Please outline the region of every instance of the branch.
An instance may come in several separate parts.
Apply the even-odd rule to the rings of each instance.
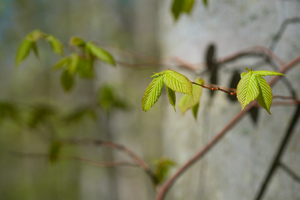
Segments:
[[[282,162],[279,162],[278,166],[280,167],[289,175],[297,182],[300,183],[300,176],[299,176],[286,165]]]
[[[178,178],[190,167],[197,161],[205,155],[211,148],[215,146],[220,139],[234,126],[253,106],[257,103],[253,101],[243,110],[236,115],[216,136],[205,146],[181,167],[164,185],[160,188],[157,196],[157,200],[163,200],[165,196],[171,187]],[[300,62],[300,56],[298,56],[279,70],[280,73],[285,73],[299,62]],[[280,77],[281,76],[274,76],[269,83],[270,86],[272,86],[277,82]]]
[[[231,92],[224,89],[222,89],[222,87],[215,85],[213,86],[215,87],[209,87],[202,84],[196,83],[197,82],[193,82],[191,83],[202,87],[208,89],[213,90],[217,90],[222,91],[226,93],[231,95],[235,95],[236,97],[236,89],[230,88],[225,88],[227,89],[235,92]],[[213,85],[212,83],[211,85]]]
[[[153,182],[155,184],[159,183],[158,182],[156,177],[152,171],[146,163],[138,156],[130,150],[124,146],[122,145],[107,141],[98,140],[90,139],[83,139],[79,140],[75,139],[71,139],[69,140],[65,140],[59,141],[65,144],[78,145],[88,145],[99,146],[103,146],[118,150],[126,154],[143,170],[150,178]]]
[[[61,155],[56,158],[60,160],[68,159],[77,161],[99,167],[109,167],[124,166],[139,167],[136,164],[124,161],[105,162],[98,162],[91,159],[75,156]],[[47,154],[25,153],[13,152],[13,154],[18,156],[35,157],[42,157],[50,159],[51,155]]]

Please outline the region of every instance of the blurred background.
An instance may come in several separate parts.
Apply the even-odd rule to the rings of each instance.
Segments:
[[[240,110],[240,104],[226,94],[218,91],[203,90],[198,119],[194,119],[190,110],[183,116],[178,108],[176,113],[169,104],[165,89],[157,104],[146,113],[142,111],[141,100],[153,73],[169,68],[178,71],[193,80],[200,75],[209,83],[235,88],[241,72],[245,71],[245,67],[263,70],[277,70],[263,57],[248,56],[213,68],[218,70],[208,70],[216,59],[232,55],[247,48],[260,45],[270,48],[285,64],[300,54],[300,2],[296,0],[244,0],[208,1],[208,6],[198,0],[189,14],[183,13],[176,21],[171,13],[172,1],[144,0],[62,0],[0,0],[0,199],[11,200],[54,199],[155,200],[156,192],[154,185],[144,172],[138,168],[124,166],[108,168],[81,163],[76,159],[60,159],[56,156],[77,156],[99,161],[131,161],[125,154],[103,147],[63,145],[56,141],[70,138],[107,140],[123,144],[145,160],[154,171],[160,158],[168,158],[177,164],[171,168],[170,175],[214,137]],[[291,122],[297,106],[273,106],[270,115],[262,109],[256,109],[241,119],[209,153],[182,176],[169,192],[166,199],[170,200],[197,199],[212,200],[239,199],[254,199]],[[94,41],[113,55],[117,62],[117,68],[101,62],[95,62],[95,76],[92,80],[76,77],[74,86],[70,92],[65,92],[61,85],[61,72],[50,69],[60,57],[52,52],[51,47],[44,41],[38,41],[39,58],[32,53],[16,68],[15,57],[19,44],[27,34],[36,29],[55,36],[67,45],[72,36],[77,36],[89,41]],[[300,199],[300,182],[278,167],[262,199]],[[294,173],[300,175],[300,127],[298,122],[280,160]],[[300,83],[299,65],[285,76],[292,87],[280,80],[273,89],[273,94],[291,96],[299,91]],[[105,103],[104,91],[109,91],[120,104]],[[185,66],[192,66],[196,70],[191,70]],[[65,49],[66,55],[72,51]],[[49,153],[54,155],[49,159]]]

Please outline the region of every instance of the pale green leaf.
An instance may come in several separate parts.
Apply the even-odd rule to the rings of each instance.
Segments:
[[[199,108],[199,102],[194,106],[193,105],[192,110],[194,118],[197,119],[197,116]]]
[[[278,76],[276,75],[286,76],[283,74],[278,72],[270,71],[260,70],[262,71],[253,71],[253,73],[261,76]]]
[[[102,61],[103,61],[112,65],[115,66],[115,64],[116,64],[114,59],[112,55],[103,49],[90,42],[86,44],[87,47],[91,53],[93,55]]]
[[[52,36],[48,36],[46,39],[50,42],[53,52],[60,55],[63,55],[63,44],[56,38]]]
[[[191,11],[194,5],[194,0],[173,0],[172,8],[172,12],[175,19],[176,20],[178,19],[181,13],[185,13],[184,12],[189,14]]]
[[[63,58],[62,58],[55,63],[52,67],[52,69],[56,69],[55,70],[62,68],[70,63],[71,60],[70,57],[65,57]]]
[[[168,87],[167,88],[166,86],[167,92],[169,99],[170,104],[174,107],[174,111],[176,111],[175,105],[176,103],[176,96],[174,91]]]
[[[194,84],[192,87],[193,89],[193,97],[187,94],[183,95],[181,99],[179,101],[178,106],[182,113],[184,115],[186,111],[192,108],[198,104],[200,100],[202,93],[202,87]],[[199,78],[197,78],[195,82],[202,85],[205,82],[201,79]]]
[[[259,88],[257,80],[255,75],[251,72],[245,74],[239,82],[237,88],[237,98],[240,103],[241,103],[242,109],[243,110],[245,106],[249,104],[249,103],[257,98],[259,94]]]
[[[65,91],[68,92],[71,90],[74,84],[74,76],[71,74],[70,73],[68,70],[66,70],[62,73],[61,78],[61,83]]]
[[[165,70],[164,73],[164,81],[165,85],[171,89],[176,92],[187,94],[191,96],[193,96],[193,89],[192,84],[189,80],[188,78],[177,72],[172,70]]]
[[[29,39],[35,42],[36,41],[43,37],[44,36],[46,35],[39,30],[35,30],[33,31],[27,35],[28,39]]]
[[[270,107],[271,106],[273,97],[271,88],[269,84],[260,76],[256,76],[256,77],[258,84],[260,93],[257,99],[260,106],[264,108],[270,115]]]
[[[164,76],[156,76],[148,86],[145,91],[144,95],[142,99],[142,109],[147,112],[152,106],[156,103],[160,96],[163,88],[164,81]]]
[[[247,74],[249,73],[246,72],[242,72],[241,74],[241,78],[242,78]]]
[[[29,40],[27,38],[23,39],[23,40],[19,46],[16,56],[15,61],[17,67],[20,63],[22,61],[26,58],[29,53],[31,48],[32,48],[32,44],[33,42]]]

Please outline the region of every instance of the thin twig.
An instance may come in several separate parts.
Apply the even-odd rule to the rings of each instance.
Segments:
[[[235,92],[231,92],[221,88],[220,86],[214,87],[209,87],[202,84],[196,83],[197,82],[193,82],[191,83],[202,87],[208,89],[213,90],[217,90],[222,91],[228,94],[232,95],[236,95],[236,91],[237,90],[233,89],[234,88],[230,88],[231,91],[234,91],[235,90]],[[216,86],[215,84],[214,86]]]
[[[103,162],[94,161],[94,160],[82,157],[76,156],[62,155],[58,155],[57,158],[59,160],[63,160],[68,159],[77,161],[95,166],[100,167],[112,167],[123,166],[138,167],[138,165],[137,164],[124,161]],[[41,157],[49,159],[51,156],[52,155],[46,154],[29,153],[25,153],[13,152],[14,155],[25,157]]]
[[[178,178],[190,167],[197,161],[201,158],[213,147],[217,144],[217,143],[228,131],[231,128],[257,103],[253,101],[245,108],[234,117],[213,139],[198,152],[181,167],[179,169],[164,185],[160,187],[157,196],[156,200],[163,200],[165,196],[171,187]],[[284,73],[294,66],[299,62],[300,62],[300,56],[298,56],[279,70],[280,73]],[[270,86],[272,86],[277,82],[280,77],[281,76],[274,76],[269,83]]]
[[[300,183],[300,176],[299,176],[293,171],[285,164],[283,162],[279,162],[278,166],[279,164],[279,168],[280,167],[289,175],[297,182]]]
[[[159,183],[158,182],[156,177],[148,165],[138,156],[126,147],[122,145],[107,141],[90,139],[71,139],[67,140],[61,140],[60,142],[64,143],[63,144],[82,145],[87,145],[102,146],[112,148],[120,151],[126,154],[138,165],[139,165],[142,170],[146,172],[146,173],[150,178],[153,182],[155,184]]]

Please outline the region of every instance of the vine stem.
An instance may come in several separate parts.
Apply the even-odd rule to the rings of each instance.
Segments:
[[[217,144],[217,143],[225,134],[234,125],[256,104],[256,101],[253,101],[243,110],[236,115],[219,133],[207,144],[181,167],[179,169],[173,176],[160,187],[159,187],[157,196],[156,200],[163,200],[171,187],[178,178],[190,167],[197,161],[201,158],[213,147]],[[298,56],[287,64],[282,67],[279,71],[281,73],[285,73],[300,61],[300,56]],[[280,76],[275,76],[270,80],[269,85],[272,86],[280,79]]]

